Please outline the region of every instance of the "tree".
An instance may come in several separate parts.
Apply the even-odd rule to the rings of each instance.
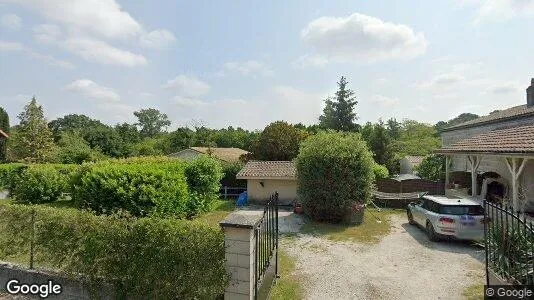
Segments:
[[[322,114],[319,118],[320,124],[323,128],[332,129],[338,131],[353,131],[358,129],[358,125],[354,122],[358,119],[354,110],[358,102],[356,99],[354,91],[347,88],[348,82],[343,75],[338,83],[338,90],[335,94],[335,97],[328,97],[325,101],[325,107]]]
[[[436,132],[437,130],[436,136],[440,137],[439,136],[440,133],[443,129],[469,121],[479,118],[479,116],[475,114],[469,113],[463,113],[448,121],[439,121],[439,122],[435,124]]]
[[[395,153],[394,153],[392,145],[393,141],[389,134],[387,129],[381,119],[377,124],[370,125],[366,124],[365,131],[362,127],[362,135],[366,141],[370,149],[373,153],[374,160],[379,164],[385,166],[390,173],[395,173],[396,167]]]
[[[59,148],[58,155],[58,162],[66,164],[80,164],[84,162],[88,162],[101,160],[107,157],[99,151],[91,148],[89,145],[78,133],[67,132],[63,133],[58,143]]]
[[[114,128],[125,143],[130,144],[136,143],[140,141],[141,140],[141,136],[137,127],[134,125],[126,123],[121,123],[123,124],[116,124]]]
[[[441,180],[441,181],[445,180],[445,157],[440,155],[436,155],[432,154],[433,155],[426,156],[421,163],[416,169],[419,176],[425,179],[436,181]]]
[[[402,129],[402,125],[394,118],[390,118],[386,123],[388,134],[393,140],[399,139],[400,138],[400,134]]]
[[[254,158],[262,160],[275,161],[279,160],[284,161],[288,161],[294,159],[298,154],[300,142],[301,142],[307,137],[307,133],[283,121],[278,121],[268,125],[260,135],[259,139],[254,148]]]
[[[375,164],[365,142],[358,133],[322,132],[308,138],[302,145],[296,161],[299,198],[305,211],[313,220],[336,222],[343,221],[355,203],[365,203],[370,199],[373,186],[374,175],[373,168]]]
[[[148,109],[144,109],[134,112],[134,115],[137,117],[138,121],[137,125],[141,127],[140,132],[143,137],[153,137],[162,132],[164,128],[171,125],[167,115],[162,113],[156,109],[150,108]]]
[[[82,136],[87,142],[91,148],[100,151],[106,155],[117,158],[120,157],[124,157],[128,155],[126,146],[118,132],[111,127],[106,125],[104,126],[92,127],[88,128],[82,132]]]
[[[63,117],[54,120],[49,123],[48,126],[51,130],[53,134],[55,141],[59,141],[63,133],[67,132],[76,133],[81,133],[86,130],[90,128],[101,127],[106,127],[108,126],[97,120],[92,119],[84,115],[70,114]]]
[[[0,130],[9,135],[10,131],[9,117],[6,111],[1,107],[0,108]],[[7,139],[2,137],[0,137],[0,162],[4,162],[6,160],[7,150]]]
[[[399,140],[395,141],[393,146],[396,153],[398,153],[400,157],[407,155],[420,155],[422,156],[430,154],[439,147],[441,143],[439,138],[436,135],[436,131],[435,127],[428,124],[422,123],[412,120],[405,120],[402,124],[402,128]]]
[[[15,160],[20,160],[28,162],[48,162],[55,159],[56,146],[55,146],[52,134],[44,117],[43,108],[39,105],[34,96],[28,105],[24,106],[24,111],[18,115],[20,122],[17,130],[10,140],[9,147],[10,156]]]
[[[187,127],[181,127],[174,131],[170,135],[170,142],[171,152],[177,152],[190,147],[194,144],[195,138],[195,132]]]

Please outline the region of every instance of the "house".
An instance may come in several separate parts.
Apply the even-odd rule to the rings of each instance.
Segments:
[[[488,115],[447,128],[441,133],[442,143],[442,148],[435,152],[446,156],[446,185],[449,186],[449,172],[454,171],[465,171],[471,173],[471,196],[479,198],[486,198],[486,195],[480,195],[487,192],[488,187],[484,185],[484,181],[480,182],[480,176],[486,174],[492,174],[492,177],[499,177],[499,181],[507,185],[503,197],[509,200],[515,210],[521,211],[534,212],[534,79],[531,79],[531,86],[526,89],[526,104],[513,107],[505,110],[493,112]]]
[[[405,156],[399,161],[400,163],[400,174],[413,174],[414,172],[414,168],[418,167],[420,165],[424,158],[424,156]]]
[[[247,189],[249,202],[255,203],[267,201],[272,193],[279,192],[279,204],[291,204],[297,199],[297,186],[296,169],[294,163],[290,161],[249,161],[236,176],[236,179],[240,179],[247,180]]]
[[[228,148],[206,147],[191,147],[178,152],[168,155],[169,157],[178,158],[185,160],[192,160],[200,156],[205,155],[218,159],[221,161],[230,163],[239,162],[241,157],[245,155],[249,154],[249,152],[245,150],[237,148]]]

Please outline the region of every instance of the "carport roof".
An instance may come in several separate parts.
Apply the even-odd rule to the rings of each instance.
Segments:
[[[249,161],[243,168],[236,176],[237,179],[277,179],[296,180],[296,169],[293,162],[289,161]]]

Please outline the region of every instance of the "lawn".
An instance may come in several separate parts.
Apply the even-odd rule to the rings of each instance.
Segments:
[[[393,215],[401,215],[405,214],[405,210],[401,209],[382,209],[380,212],[375,209],[366,209],[364,217],[364,223],[360,225],[330,224],[326,223],[311,221],[306,222],[303,226],[301,232],[314,235],[325,237],[333,241],[351,241],[371,244],[379,242],[381,238],[389,234],[391,230],[391,226],[390,217]]]
[[[299,278],[295,274],[295,263],[293,259],[286,253],[282,250],[279,250],[279,272],[280,278],[277,280],[270,293],[270,299],[277,300],[282,300],[303,299],[302,290],[300,285]]]
[[[207,223],[213,226],[219,226],[219,222],[223,220],[230,213],[235,210],[235,200],[217,200],[213,205],[212,211],[209,212],[197,217],[196,219]]]

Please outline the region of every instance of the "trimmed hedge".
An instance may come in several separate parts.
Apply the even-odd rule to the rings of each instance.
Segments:
[[[304,210],[312,219],[321,221],[340,222],[346,218],[355,203],[365,203],[370,199],[374,178],[373,167],[375,163],[365,142],[358,133],[323,132],[310,137],[302,143],[296,162],[298,185],[298,192]]]
[[[15,178],[15,184],[11,193],[16,201],[24,203],[47,203],[56,201],[60,198],[67,185],[66,175],[62,175],[58,169],[53,166],[41,165],[31,166],[27,167]]]
[[[123,210],[135,216],[160,215],[174,215],[178,217],[184,217],[188,215],[188,208],[187,203],[189,194],[185,176],[185,165],[178,163],[107,163],[89,164],[83,166],[79,173],[73,181],[73,198],[80,207],[88,208],[98,213],[111,213]]]
[[[218,229],[199,222],[173,219],[146,218],[129,220],[108,216],[96,216],[90,213],[71,209],[58,209],[43,207],[33,207],[22,205],[0,205],[0,259],[5,260],[15,257],[27,256],[29,261],[31,236],[34,236],[34,254],[36,266],[54,268],[74,277],[81,277],[97,289],[102,281],[113,284],[118,292],[115,298],[147,299],[212,299],[224,292],[227,282],[227,276],[225,268],[225,250],[223,233]]]
[[[223,176],[223,172],[221,164],[216,160],[212,158],[202,156],[188,163],[185,170],[185,174],[189,188],[190,194],[188,205],[188,210],[189,216],[195,215],[199,213],[209,211],[213,202],[218,199],[221,185],[220,182]]]
[[[25,164],[15,163],[11,163],[7,164],[0,164],[0,190],[7,190],[11,191],[14,186],[15,182],[14,180],[21,171],[25,168]]]

